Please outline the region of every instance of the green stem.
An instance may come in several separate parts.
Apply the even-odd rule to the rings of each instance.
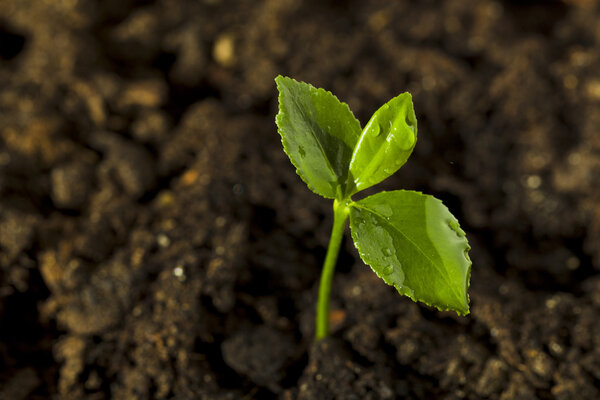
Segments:
[[[348,217],[349,211],[346,203],[341,203],[337,200],[334,200],[334,220],[327,252],[322,271],[319,289],[316,317],[315,334],[315,340],[319,340],[329,335],[329,311],[330,295],[333,275],[345,229],[346,221]]]

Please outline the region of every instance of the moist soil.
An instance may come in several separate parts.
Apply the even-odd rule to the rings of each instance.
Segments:
[[[600,399],[600,8],[597,1],[331,1],[326,0],[206,1],[61,1],[3,0],[0,4],[0,399],[50,399]],[[280,73],[329,89],[349,105],[363,124],[381,104],[404,90],[412,93],[419,122],[419,140],[410,162],[376,189],[408,188],[438,196],[460,220],[472,247],[471,314],[464,318],[430,309],[400,296],[362,263],[348,236],[343,243],[332,291],[332,336],[315,345],[312,341],[317,284],[332,220],[331,203],[308,191],[283,152],[273,119],[278,105],[273,78]]]

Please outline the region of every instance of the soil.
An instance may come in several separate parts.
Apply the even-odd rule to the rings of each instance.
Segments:
[[[594,0],[533,1],[459,0],[435,1],[161,0],[0,1],[0,399],[484,399],[600,399],[600,5]],[[332,220],[330,202],[309,192],[283,152],[274,122],[277,105],[273,78],[281,73],[330,90],[347,102],[363,124],[382,103],[406,89],[412,93],[419,122],[419,142],[408,164],[376,189],[411,188],[439,196],[460,220],[472,247],[471,314],[464,318],[432,310],[398,295],[361,262],[349,238],[345,239],[332,289],[332,337],[314,345],[312,339],[317,283]]]

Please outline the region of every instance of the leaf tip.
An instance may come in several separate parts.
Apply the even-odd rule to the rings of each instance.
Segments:
[[[275,82],[277,87],[279,88],[283,83],[286,78],[288,79],[290,79],[286,77],[281,75],[282,74],[278,74],[274,79]]]

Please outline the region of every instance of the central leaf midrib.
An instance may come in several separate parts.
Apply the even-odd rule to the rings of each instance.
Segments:
[[[365,206],[354,203],[353,206],[363,209],[371,213],[377,217],[381,220],[387,225],[391,227],[403,237],[408,242],[422,254],[424,258],[428,260],[433,267],[439,271],[441,271],[443,275],[445,275],[448,283],[455,295],[457,294],[455,290],[449,275],[445,269],[441,268],[435,263],[431,259],[420,247],[398,228],[392,224],[383,216],[377,212]],[[462,298],[459,294],[458,299]]]
[[[293,101],[296,105],[297,108],[302,115],[305,121],[309,121],[310,128],[309,131],[311,135],[317,144],[318,147],[324,158],[329,169],[333,173],[333,177],[338,178],[336,171],[333,168],[330,160],[322,145],[313,129],[314,125],[320,128],[316,122],[311,119],[307,118],[306,114],[297,99],[295,95],[291,95]],[[337,178],[335,181],[339,184],[339,180]],[[336,189],[335,195],[338,194]],[[315,118],[316,116],[316,109],[315,111]],[[341,194],[341,187],[340,192]]]
[[[374,162],[379,159],[379,155],[384,148],[384,144],[382,141],[378,147],[374,155],[367,164],[366,166],[359,175],[360,178],[364,173],[369,171],[369,169]],[[367,136],[366,128],[365,129],[355,149],[356,155],[360,151],[359,149],[362,144],[362,136]],[[352,170],[352,166],[355,159],[353,154],[350,164],[349,169]],[[387,138],[389,132],[384,136]],[[354,182],[356,186],[356,176]]]

